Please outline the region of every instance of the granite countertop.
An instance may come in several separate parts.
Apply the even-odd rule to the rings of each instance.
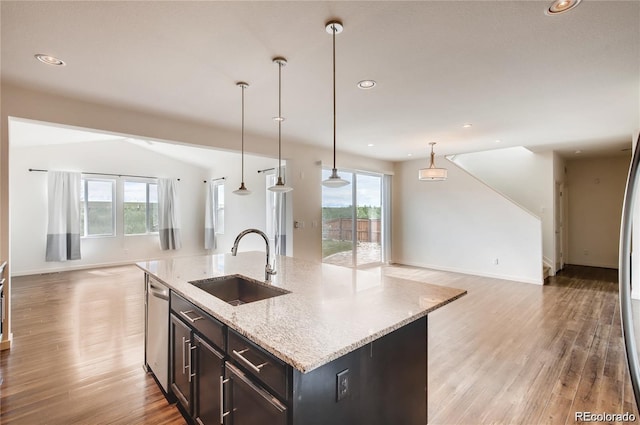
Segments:
[[[265,252],[242,252],[235,257],[229,254],[194,256],[139,262],[137,266],[149,273],[178,293],[283,361],[304,373],[308,372],[414,321],[464,295],[466,291],[442,286],[383,276],[379,273],[301,260],[292,257],[276,256],[275,267],[277,274],[272,277],[272,285],[290,291],[288,294],[238,306],[232,306],[194,286],[189,281],[234,274],[238,274],[264,282]]]

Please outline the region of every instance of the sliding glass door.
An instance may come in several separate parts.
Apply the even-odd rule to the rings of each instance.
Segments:
[[[379,264],[384,261],[383,248],[384,234],[383,209],[387,209],[383,200],[383,175],[370,173],[340,171],[340,176],[351,184],[340,188],[322,188],[322,236],[323,262],[350,267],[355,267]],[[323,169],[323,180],[329,177],[331,170]]]

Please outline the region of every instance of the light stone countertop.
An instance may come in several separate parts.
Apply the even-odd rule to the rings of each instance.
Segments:
[[[325,364],[414,321],[466,294],[464,290],[384,276],[378,273],[278,256],[275,263],[276,275],[272,276],[272,285],[291,291],[291,293],[234,307],[187,282],[195,280],[237,274],[264,282],[265,252],[241,252],[235,257],[230,254],[222,254],[174,258],[139,262],[138,266],[181,295],[286,363],[305,373]]]

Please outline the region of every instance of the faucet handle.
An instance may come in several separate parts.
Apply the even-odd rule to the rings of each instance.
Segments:
[[[266,282],[270,282],[271,280],[271,276],[277,274],[276,270],[268,263],[267,263],[265,267],[265,280]]]

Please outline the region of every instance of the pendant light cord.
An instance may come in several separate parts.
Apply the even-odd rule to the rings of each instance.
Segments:
[[[282,62],[278,62],[279,85],[278,104],[278,147],[279,151],[278,172],[278,181],[281,177],[281,125],[282,121],[281,106],[281,72],[283,64]]]
[[[335,49],[336,27],[334,23],[332,26],[333,50],[333,170],[337,169],[336,168],[336,58]]]
[[[242,157],[241,164],[242,183],[244,183],[244,94],[245,86],[243,85],[241,86],[242,90],[242,100],[241,105],[242,103],[241,125],[241,143]]]

